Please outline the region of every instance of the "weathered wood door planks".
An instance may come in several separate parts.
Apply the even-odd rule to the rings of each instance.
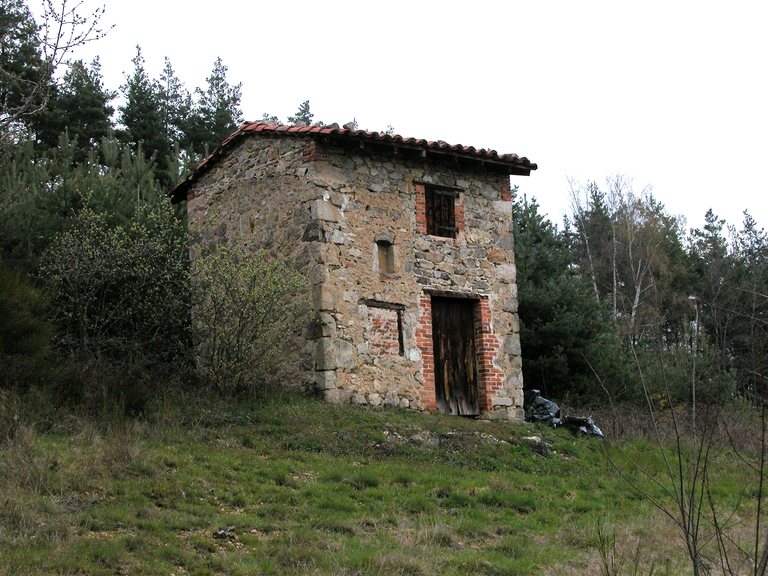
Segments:
[[[468,299],[432,297],[432,322],[435,370],[436,403],[440,412],[463,415],[479,415],[477,368],[476,364],[474,331],[474,315],[475,301]]]

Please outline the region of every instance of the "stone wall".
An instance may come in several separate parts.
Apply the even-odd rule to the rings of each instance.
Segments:
[[[310,208],[315,199],[322,196],[321,190],[306,180],[307,166],[302,163],[303,147],[299,142],[280,139],[264,139],[252,138],[245,141],[200,178],[189,191],[187,202],[191,257],[195,259],[202,245],[220,244],[245,247],[254,251],[264,251],[273,257],[289,262],[307,279],[316,273],[315,266],[317,245],[311,242],[302,242],[302,235],[311,221]],[[302,344],[286,352],[285,361],[279,373],[271,375],[270,382],[294,388],[306,386],[312,382],[315,348],[313,343],[307,343],[303,332],[297,340]],[[311,293],[308,282],[304,293],[297,293],[296,298],[307,303],[308,311]]]
[[[307,342],[286,373],[303,384],[320,390],[329,401],[435,409],[428,399],[434,396],[434,377],[428,367],[431,345],[423,330],[429,325],[429,294],[476,299],[476,342],[481,385],[481,407],[489,417],[519,418],[522,405],[522,381],[509,182],[509,175],[472,170],[426,158],[404,158],[387,151],[320,143],[305,137],[252,137],[245,140],[192,187],[189,199],[190,228],[195,242],[237,242],[292,261],[306,275],[315,320],[307,331]],[[456,208],[461,225],[456,238],[428,236],[418,220],[425,186],[432,184],[457,190]],[[381,272],[381,246],[391,250],[393,272]]]

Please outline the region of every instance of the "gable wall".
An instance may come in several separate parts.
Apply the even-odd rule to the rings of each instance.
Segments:
[[[321,190],[306,180],[307,166],[302,163],[303,145],[295,140],[249,138],[218,163],[191,187],[187,202],[191,258],[195,258],[204,246],[216,245],[243,246],[257,252],[263,250],[273,257],[289,262],[306,278],[310,278],[316,273],[317,245],[300,241],[305,228],[311,221],[310,208],[314,199],[321,195]],[[298,345],[287,352],[282,370],[271,378],[270,383],[297,388],[308,382],[313,374],[314,347],[305,342],[303,331]],[[310,291],[308,286],[303,292],[295,296],[310,308]]]

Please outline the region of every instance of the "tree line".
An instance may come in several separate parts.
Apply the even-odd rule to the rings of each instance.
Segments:
[[[116,90],[104,86],[99,57],[89,63],[69,58],[75,49],[90,41],[98,41],[105,33],[100,26],[103,9],[84,16],[77,13],[81,3],[72,7],[70,0],[60,0],[59,7],[49,0],[40,25],[35,21],[24,0],[0,0],[0,106],[0,140],[5,151],[21,140],[31,140],[37,153],[43,155],[58,147],[61,135],[65,133],[74,149],[75,161],[81,164],[91,151],[105,139],[113,140],[153,163],[156,178],[165,188],[176,184],[185,173],[215,148],[243,122],[243,114],[241,109],[242,83],[232,84],[227,79],[228,68],[219,56],[215,59],[205,87],[188,90],[176,73],[169,58],[165,58],[163,69],[157,78],[150,77],[140,45],[132,59],[133,69]],[[309,101],[304,101],[288,122],[296,124],[311,124],[314,116],[309,107]],[[262,121],[280,124],[276,116],[264,112]],[[123,102],[114,107],[115,100]]]
[[[225,63],[217,57],[205,87],[188,91],[167,58],[159,78],[149,76],[140,47],[136,47],[132,71],[119,88],[122,104],[112,106],[119,92],[105,88],[98,58],[90,63],[68,58],[74,49],[103,35],[100,26],[101,10],[83,16],[66,0],[48,3],[41,23],[35,22],[24,0],[0,0],[0,388],[21,391],[43,387],[59,400],[96,408],[117,404],[138,412],[163,388],[175,381],[187,386],[206,371],[208,383],[229,391],[252,389],[259,383],[241,373],[244,362],[263,367],[290,331],[290,306],[280,306],[285,296],[295,290],[299,279],[285,266],[251,253],[210,254],[193,269],[189,259],[184,209],[171,206],[166,193],[241,123],[241,84],[229,84]],[[231,335],[217,331],[225,318],[246,312],[259,318],[248,336],[262,347],[206,351],[212,365],[196,371],[192,353],[204,334],[229,343]],[[313,116],[305,100],[290,121],[309,124]],[[227,299],[216,300],[209,286],[227,286]],[[190,309],[196,297],[202,311],[193,318]],[[247,298],[263,303],[247,307],[242,302]],[[264,121],[279,123],[278,118],[265,114]],[[277,322],[287,330],[275,334]],[[217,307],[206,313],[205,305]]]
[[[765,396],[768,343],[768,236],[746,210],[740,227],[729,225],[709,210],[703,227],[686,230],[683,218],[671,215],[648,187],[636,192],[630,177],[613,174],[603,184],[571,182],[571,207],[561,229],[541,214],[537,202],[517,195],[514,200],[522,352],[526,386],[540,389],[554,397],[611,398],[637,401],[645,399],[640,379],[646,375],[658,394],[670,389],[673,401],[724,401],[739,395],[757,401]]]

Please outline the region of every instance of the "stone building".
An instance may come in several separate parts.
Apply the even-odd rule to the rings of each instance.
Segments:
[[[329,402],[410,407],[414,409],[502,419],[521,418],[523,401],[510,176],[525,176],[538,167],[526,158],[481,149],[332,126],[299,127],[250,123],[242,126],[172,192],[174,202],[187,201],[193,258],[197,243],[237,243],[290,261],[305,275],[314,321],[307,328],[301,349],[287,354],[284,379],[319,390]]]

